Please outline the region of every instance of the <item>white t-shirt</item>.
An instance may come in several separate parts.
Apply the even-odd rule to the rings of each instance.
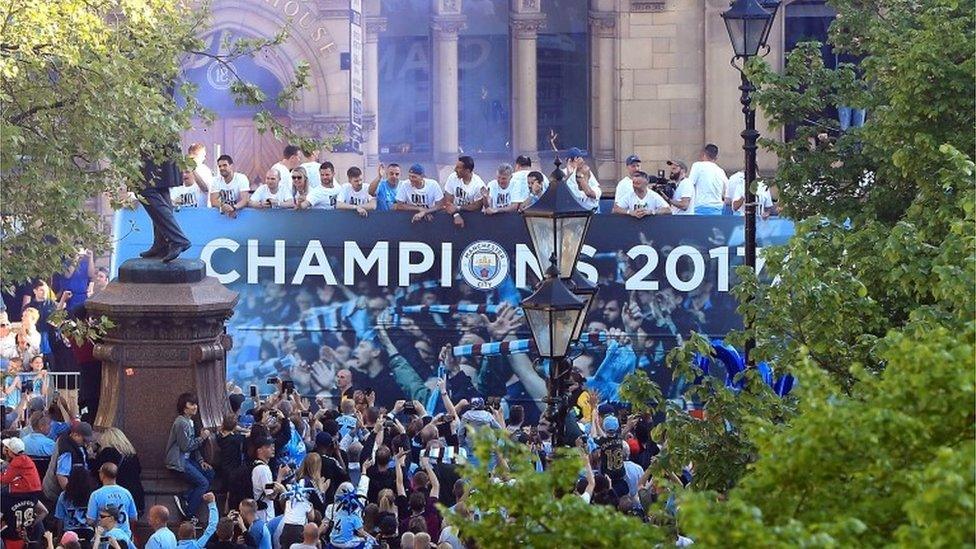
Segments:
[[[673,201],[679,201],[686,197],[690,198],[689,204],[687,210],[682,210],[678,207],[672,206],[672,211],[673,215],[694,215],[695,205],[695,190],[694,185],[690,178],[686,177],[679,182],[673,195]]]
[[[537,170],[525,169],[513,172],[511,186],[519,188],[525,188],[525,196],[527,199],[529,192],[528,175],[531,171],[535,171]],[[543,193],[548,189],[549,185],[548,176],[540,171],[542,173],[543,181]]]
[[[409,180],[404,181],[399,184],[396,195],[396,201],[402,203],[429,209],[438,203],[443,197],[443,192],[439,184],[436,180],[425,178],[423,187],[419,188],[414,187]]]
[[[745,178],[743,172],[738,172],[729,178],[729,198],[733,203],[733,215],[744,216],[745,210]],[[771,208],[773,204],[770,191],[766,185],[758,180],[756,192],[757,215],[761,217],[766,208]],[[743,201],[737,209],[734,208],[734,201],[741,200]]]
[[[180,208],[189,207],[208,207],[209,203],[207,199],[207,194],[201,191],[197,183],[194,183],[190,186],[183,185],[170,188],[170,197],[174,207]]]
[[[339,200],[344,203],[359,206],[366,204],[372,200],[372,195],[369,194],[368,189],[366,185],[362,185],[359,191],[354,190],[350,183],[346,183],[342,185]]]
[[[314,162],[308,162],[302,163],[300,167],[304,168],[307,174],[310,187],[317,187],[321,186],[320,167],[320,163],[312,161]]]
[[[487,184],[488,194],[488,206],[496,209],[506,207],[514,203],[521,203],[527,198],[529,193],[527,188],[515,188],[514,181],[510,180],[506,188],[502,189],[497,180],[493,180]]]
[[[617,206],[631,212],[640,210],[655,211],[669,206],[666,200],[654,191],[647,189],[644,197],[639,197],[635,191],[621,198],[616,198],[615,203]]]
[[[624,198],[628,195],[634,193],[633,184],[632,180],[630,176],[626,176],[618,182],[615,191],[615,202],[620,199]]]
[[[292,180],[291,179],[291,170],[281,162],[277,162],[270,168],[277,171],[279,176],[280,184],[290,184]]]
[[[278,187],[276,192],[271,192],[267,184],[260,185],[256,191],[251,195],[251,200],[258,202],[262,202],[269,199],[273,199],[277,201],[279,206],[286,200],[292,196],[290,187],[279,183]]]
[[[236,172],[229,183],[225,181],[223,177],[216,178],[211,184],[210,188],[211,194],[219,194],[219,204],[236,204],[240,199],[241,192],[250,193],[250,184],[248,178],[242,173]]]
[[[696,206],[723,207],[723,199],[728,180],[723,169],[713,162],[709,161],[698,161],[692,165],[689,177],[695,186]]]
[[[329,187],[321,186],[315,188],[309,187],[306,199],[314,209],[332,210],[336,209],[336,205],[340,198],[342,191],[342,187],[338,186]]]
[[[446,182],[444,188],[444,193],[450,195],[454,196],[454,204],[459,207],[479,200],[482,196],[482,189],[486,187],[483,181],[477,174],[472,174],[471,180],[466,184],[458,177],[456,173],[451,173]]]
[[[275,483],[269,465],[260,462],[252,471],[251,477],[253,498],[257,501],[263,501],[267,503],[267,509],[257,511],[258,517],[267,521],[275,517],[274,503],[269,497],[265,495],[265,485]]]
[[[575,175],[575,170],[568,175],[565,184],[567,184],[570,190],[578,202],[585,208],[595,210],[599,208],[599,202],[602,192],[599,183],[591,171],[588,183],[595,193],[595,197],[591,198],[586,195],[577,185]]]
[[[209,167],[202,163],[196,165],[194,169],[194,173],[200,176],[200,178],[204,180],[208,187],[214,182],[215,177],[213,173]]]
[[[284,508],[282,520],[284,524],[295,525],[306,525],[308,513],[313,510],[311,503],[304,496],[291,498],[287,500]]]

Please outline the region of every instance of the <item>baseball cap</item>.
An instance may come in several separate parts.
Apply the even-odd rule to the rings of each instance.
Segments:
[[[274,446],[275,443],[273,438],[269,437],[263,437],[258,439],[256,443],[255,448],[260,448],[268,446]]]
[[[638,155],[634,154],[633,154],[629,156],[628,155],[625,162],[627,166],[631,165],[635,163],[639,163],[642,161],[641,160]]]
[[[73,434],[78,434],[84,437],[86,441],[90,440],[93,436],[93,432],[92,428],[90,424],[86,422],[79,422],[72,427],[70,432]]]
[[[79,537],[77,533],[69,530],[65,532],[60,539],[59,544],[63,546],[69,543],[79,542]]]
[[[235,393],[228,396],[229,400],[230,406],[233,411],[239,411],[245,399],[244,395],[239,393]]]
[[[688,169],[686,164],[684,161],[680,160],[669,160],[665,163],[670,166],[673,165],[677,165],[683,169],[686,170]]]
[[[615,408],[612,404],[608,402],[604,402],[598,406],[598,411],[601,416],[606,416],[611,415],[615,413]]]
[[[418,163],[414,163],[409,169],[408,172],[413,174],[420,175],[424,175],[424,169],[422,165]]]
[[[317,434],[315,440],[316,446],[320,446],[325,447],[332,446],[333,442],[333,437],[329,432],[323,431]]]
[[[482,410],[485,406],[485,400],[481,397],[474,397],[471,401],[471,407],[476,410]]]
[[[577,147],[573,147],[568,150],[567,154],[567,158],[570,159],[581,157],[583,156],[583,151]]]
[[[29,401],[28,408],[30,412],[41,411],[45,410],[47,406],[46,402],[45,397],[39,396],[33,398]]]
[[[19,438],[15,437],[10,437],[12,438],[3,439],[2,444],[5,447],[15,454],[22,454],[25,450],[25,446],[23,441]]]
[[[615,432],[619,430],[619,420],[614,416],[608,416],[603,419],[603,427],[604,431],[611,432]]]

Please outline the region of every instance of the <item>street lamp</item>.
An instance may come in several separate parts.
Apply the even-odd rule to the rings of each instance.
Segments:
[[[740,101],[745,120],[745,129],[741,134],[744,141],[743,147],[745,158],[744,174],[745,224],[745,264],[755,272],[756,268],[756,200],[752,187],[756,174],[756,152],[759,133],[755,127],[755,110],[751,105],[751,95],[755,88],[749,80],[744,69],[745,64],[749,59],[758,55],[761,48],[766,45],[768,52],[767,40],[780,2],[774,0],[734,0],[729,9],[721,14],[726,25],[734,53],[731,63],[741,74],[741,94]],[[747,364],[752,364],[750,355],[755,345],[755,338],[751,337],[746,341],[745,354]]]
[[[522,307],[540,358],[548,360],[549,370],[547,385],[547,413],[553,426],[554,446],[566,446],[565,426],[568,409],[568,381],[571,364],[566,358],[571,344],[579,338],[588,309],[596,292],[596,287],[583,277],[575,268],[593,212],[581,206],[564,183],[554,181],[538,201],[523,212],[525,223],[540,267],[547,266],[543,280],[538,284],[534,293],[522,302]]]
[[[558,277],[565,279],[570,278],[575,268],[593,212],[581,206],[565,184],[553,183],[537,202],[523,212],[524,218],[540,268],[546,269],[551,256],[555,255]]]

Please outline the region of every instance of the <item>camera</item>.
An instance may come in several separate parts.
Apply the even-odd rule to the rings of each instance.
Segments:
[[[649,176],[649,184],[650,188],[668,200],[672,199],[675,189],[675,184],[664,176],[664,170],[659,170],[657,176]]]
[[[403,406],[403,412],[408,415],[415,415],[416,413],[416,409],[413,403],[408,403]]]

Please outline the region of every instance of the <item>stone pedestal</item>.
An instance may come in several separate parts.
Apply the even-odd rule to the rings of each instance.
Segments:
[[[229,410],[225,385],[225,357],[231,343],[224,329],[225,322],[231,315],[238,298],[236,293],[226,289],[214,277],[205,277],[205,264],[197,260],[177,260],[166,265],[156,260],[133,259],[121,264],[118,278],[87,302],[87,310],[93,316],[107,316],[116,326],[95,346],[94,355],[102,361],[101,399],[94,426],[96,430],[114,426],[123,430],[136,448],[142,467],[148,506],[161,501],[172,505],[171,495],[183,491],[183,481],[164,467],[165,447],[170,429],[176,414],[176,400],[182,392],[197,394],[200,406],[200,417],[205,427],[212,429],[219,425],[223,414]]]

